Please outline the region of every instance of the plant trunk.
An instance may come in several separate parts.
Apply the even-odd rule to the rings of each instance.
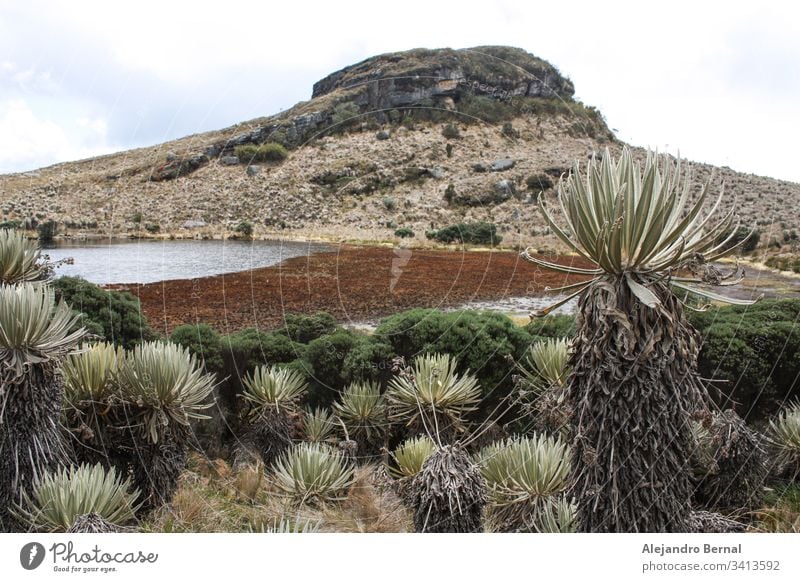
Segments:
[[[692,448],[691,417],[706,408],[707,396],[696,372],[698,345],[696,333],[684,320],[680,303],[664,282],[644,282],[661,301],[660,306],[648,307],[638,300],[623,277],[609,277],[592,284],[581,297],[576,320],[577,330],[568,385],[568,400],[573,411],[571,426],[573,445],[572,492],[578,504],[578,530],[585,532],[688,532],[692,489],[689,465]]]
[[[0,409],[2,413],[0,420],[0,530],[8,532],[20,530],[23,526],[14,519],[10,512],[14,505],[20,502],[22,492],[32,493],[33,484],[45,473],[53,470],[67,459],[60,424],[60,419],[63,395],[63,385],[60,375],[55,373],[55,367],[50,361],[42,364],[28,366],[24,374],[17,382],[5,384],[0,391]]]
[[[426,460],[420,473],[415,476],[411,484],[410,503],[414,509],[414,524],[416,532],[443,533],[475,533],[483,531],[482,516],[485,503],[485,483],[479,469],[465,452],[458,446],[446,445],[436,451]]]

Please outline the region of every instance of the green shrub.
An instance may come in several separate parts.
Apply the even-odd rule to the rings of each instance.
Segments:
[[[774,413],[785,402],[798,394],[798,376],[800,372],[800,329],[796,326],[800,318],[800,301],[787,299],[777,300],[761,300],[753,306],[734,306],[712,309],[706,312],[689,314],[689,320],[702,336],[702,347],[698,362],[699,373],[705,378],[723,382],[717,385],[721,392],[718,396],[722,404],[736,403],[737,412],[745,419],[761,419]]]
[[[570,338],[574,336],[575,332],[575,319],[573,315],[560,314],[556,314],[532,319],[533,320],[524,328],[528,333],[535,338]]]
[[[496,226],[493,223],[481,222],[462,224],[453,225],[442,229],[427,232],[426,236],[431,239],[444,243],[460,242],[464,244],[489,245],[493,246],[499,244],[502,240],[502,236],[497,234]]]
[[[51,243],[57,233],[57,223],[52,220],[48,220],[38,225],[37,230],[39,240],[40,244],[44,244]]]
[[[229,335],[222,338],[222,352],[224,356],[224,365],[225,375],[233,379],[235,384],[248,373],[254,371],[257,366],[287,363],[304,356],[305,348],[302,344],[292,341],[284,334],[272,332],[263,332],[253,328],[248,328]]]
[[[207,372],[216,374],[219,380],[224,376],[225,362],[223,352],[223,340],[219,333],[208,324],[185,324],[175,328],[170,337],[171,341],[185,348],[200,361],[204,364]]]
[[[470,370],[480,382],[484,398],[483,407],[489,406],[508,394],[512,387],[511,375],[514,367],[507,361],[509,355],[520,361],[531,341],[530,335],[504,315],[492,312],[462,311],[446,313],[431,309],[415,309],[388,317],[382,320],[375,332],[374,337],[390,346],[395,353],[405,357],[408,362],[419,354],[435,352],[451,354],[459,361],[459,372]]]
[[[242,145],[234,147],[234,154],[244,163],[262,162],[283,161],[288,157],[288,151],[282,144],[274,142],[270,142],[259,145],[251,144]]]
[[[457,139],[461,137],[460,132],[457,126],[453,124],[446,124],[442,129],[442,135],[447,139]]]
[[[383,198],[382,202],[384,206],[385,209],[391,211],[395,209],[396,207],[396,200],[392,197],[388,196]]]
[[[740,226],[737,229],[733,237],[725,246],[726,249],[736,245],[747,239],[740,249],[743,252],[751,252],[755,250],[759,242],[761,233],[757,230],[753,230],[751,236],[751,229],[745,226]],[[720,235],[719,242],[721,243],[732,234],[732,229]]]
[[[7,220],[0,222],[0,230],[5,229],[18,229],[21,225],[21,221],[17,220]]]
[[[800,258],[792,256],[776,256],[774,255],[767,258],[765,262],[766,266],[783,271],[792,271],[796,273],[800,273]]]
[[[241,220],[238,224],[235,229],[235,233],[240,236],[246,238],[250,238],[252,235],[254,230],[251,222],[245,220]]]
[[[303,360],[296,365],[302,366],[311,379],[308,399],[310,406],[328,406],[336,399],[343,388],[351,382],[384,379],[389,371],[388,361],[394,356],[391,347],[369,336],[341,328],[330,334],[319,337],[308,344]]]
[[[394,233],[397,237],[401,238],[405,238],[414,237],[414,233],[413,230],[407,227],[402,227],[397,229]]]
[[[128,349],[141,342],[155,339],[156,335],[141,312],[139,300],[128,292],[107,291],[83,279],[75,277],[62,277],[53,281],[52,286],[56,293],[56,299],[62,299],[70,305],[74,311],[82,313],[80,325],[105,340]]]
[[[329,314],[324,312],[319,312],[313,315],[296,314],[288,313],[284,315],[284,326],[274,331],[286,336],[293,341],[303,344],[307,344],[317,338],[334,332],[337,328],[336,320]]]

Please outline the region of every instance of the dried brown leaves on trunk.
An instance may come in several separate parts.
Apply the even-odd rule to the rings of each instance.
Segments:
[[[661,305],[649,308],[636,299],[624,277],[612,275],[598,279],[585,291],[579,302],[576,325],[578,330],[571,365],[573,370],[568,383],[568,400],[573,410],[572,429],[574,464],[572,472],[573,494],[579,506],[579,530],[587,532],[684,532],[689,530],[688,521],[692,489],[688,465],[692,444],[690,421],[693,415],[704,408],[707,397],[695,371],[698,348],[696,333],[683,319],[680,304],[663,281],[651,282],[650,289],[661,300]]]

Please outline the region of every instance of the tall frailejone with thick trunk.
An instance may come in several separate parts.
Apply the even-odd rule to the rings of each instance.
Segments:
[[[52,291],[44,284],[23,283],[16,285],[0,284],[0,531],[8,531],[18,528],[10,510],[21,500],[22,494],[29,492],[40,477],[66,459],[60,426],[63,392],[63,384],[57,368],[61,359],[79,343],[85,330],[74,331],[76,320],[68,306],[62,303],[55,305]]]
[[[558,197],[566,228],[556,222],[540,196],[539,209],[555,234],[576,254],[597,266],[589,269],[552,264],[524,251],[524,259],[559,272],[587,276],[585,281],[560,289],[573,292],[546,312],[580,295],[567,389],[570,408],[573,457],[572,490],[578,504],[579,530],[589,532],[689,532],[691,485],[688,465],[692,449],[691,417],[704,411],[707,397],[695,368],[699,346],[696,333],[684,319],[681,302],[675,293],[697,295],[711,299],[738,303],[696,285],[731,285],[742,279],[737,269],[725,276],[711,262],[735,251],[733,209],[717,222],[710,223],[722,200],[722,192],[708,213],[701,212],[709,191],[708,182],[693,200],[690,175],[682,176],[680,162],[649,154],[642,169],[626,147],[617,161],[606,151],[601,161],[591,159],[584,174],[579,165],[559,184]]]

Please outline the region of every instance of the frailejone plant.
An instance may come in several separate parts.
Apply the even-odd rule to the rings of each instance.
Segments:
[[[533,518],[533,529],[540,533],[573,533],[577,531],[577,505],[563,496],[556,499],[549,499],[539,507]]]
[[[114,383],[118,369],[124,360],[124,350],[109,343],[101,342],[90,345],[83,345],[79,350],[68,355],[61,366],[61,370],[64,377],[65,395],[66,401],[69,405],[78,406],[85,402],[96,403],[106,402],[109,397],[114,391]]]
[[[569,342],[562,338],[549,338],[543,341],[536,342],[531,345],[526,356],[528,366],[522,369],[528,372],[526,376],[531,385],[541,390],[551,387],[561,388],[565,385],[568,374]]]
[[[293,501],[297,503],[331,502],[343,499],[354,478],[354,470],[346,461],[343,455],[326,445],[318,443],[301,443],[288,450],[275,461],[274,480],[278,489]]]
[[[259,366],[252,373],[247,375],[243,381],[244,388],[243,397],[249,406],[247,417],[249,428],[242,440],[259,451],[265,465],[269,466],[277,457],[292,445],[295,421],[300,419],[299,403],[307,392],[308,386],[306,379],[300,372],[286,368]]]
[[[116,374],[116,380],[120,396],[131,405],[135,405],[144,435],[150,444],[158,444],[163,427],[176,426],[188,428],[192,419],[208,419],[201,411],[214,405],[208,398],[214,388],[214,377],[203,372],[202,366],[188,350],[175,344],[159,342],[146,342],[135,347],[126,357]]]
[[[36,241],[28,241],[21,232],[11,229],[0,229],[0,284],[10,285],[19,283],[37,281],[46,277],[49,272],[48,266],[41,254]]]
[[[99,516],[102,520],[114,526],[122,526],[133,520],[137,508],[136,502],[139,492],[131,489],[129,479],[122,480],[113,467],[107,471],[98,463],[94,466],[84,465],[77,467],[61,468],[54,472],[45,474],[35,486],[31,494],[23,493],[22,503],[16,509],[17,515],[35,531],[51,533],[69,531],[79,518],[89,515]]]
[[[526,417],[532,420],[531,425],[541,429],[557,432],[565,431],[570,413],[569,407],[565,401],[566,397],[565,388],[569,372],[569,341],[563,338],[549,338],[533,343],[529,348],[522,364],[516,366],[520,374],[517,378],[517,384],[519,391],[519,402]]]
[[[332,440],[334,436],[336,425],[335,417],[326,409],[322,408],[306,409],[303,415],[303,430],[305,438],[308,442],[324,443]]]
[[[114,462],[132,467],[135,486],[142,492],[144,508],[149,509],[170,500],[177,486],[177,480],[186,463],[191,420],[209,418],[201,412],[214,404],[208,399],[214,387],[214,375],[204,374],[202,366],[188,350],[174,344],[155,342],[144,342],[128,352],[115,377],[115,386],[122,403],[118,418],[124,419],[127,430],[114,441]]]
[[[333,404],[334,411],[346,426],[350,436],[365,448],[380,442],[387,431],[387,409],[384,397],[381,393],[379,383],[372,381],[349,384],[341,393],[340,400]]]
[[[545,435],[536,435],[529,437],[520,437],[512,438],[489,445],[480,451],[476,459],[487,485],[490,501],[497,506],[506,506],[521,503],[535,504],[539,500],[553,495],[565,489],[570,469],[571,457],[569,448],[561,439]]]
[[[420,472],[425,462],[428,458],[436,449],[436,444],[426,434],[408,439],[399,445],[392,454],[394,464],[389,466],[390,474],[397,479],[412,478]]]
[[[116,436],[124,433],[120,427],[125,426],[125,419],[116,413],[122,400],[116,397],[116,375],[126,356],[123,349],[107,343],[97,343],[90,346],[82,345],[81,349],[68,355],[61,366],[65,389],[65,405],[64,410],[65,424],[73,438],[73,449],[76,461],[93,463],[99,462],[108,464],[108,457],[113,454],[112,446]]]
[[[684,317],[681,303],[671,289],[714,300],[734,302],[698,284],[734,284],[742,278],[737,269],[725,276],[709,263],[735,251],[727,239],[720,240],[721,233],[735,232],[733,208],[716,223],[711,220],[723,201],[722,192],[709,212],[701,213],[711,187],[708,181],[693,200],[690,175],[682,176],[680,161],[674,165],[668,157],[649,154],[643,168],[625,147],[617,160],[606,150],[600,162],[593,156],[584,172],[577,163],[570,175],[558,184],[558,199],[565,226],[559,225],[545,204],[545,197],[539,197],[539,210],[556,236],[581,258],[595,266],[587,268],[550,263],[525,251],[522,256],[537,265],[566,274],[585,276],[585,280],[560,289],[572,293],[542,313],[580,295],[567,395],[572,411],[573,457],[576,461],[572,473],[581,531],[668,532],[687,531],[692,489],[687,464],[692,449],[690,416],[705,406],[707,396],[696,371],[699,338]]]
[[[486,483],[494,521],[504,531],[516,531],[530,529],[533,518],[549,499],[566,488],[571,463],[569,447],[560,438],[538,434],[530,437],[520,437],[512,438],[489,445],[479,452],[476,459]]]
[[[29,492],[39,478],[65,460],[65,452],[60,427],[63,393],[63,381],[57,371],[60,362],[68,352],[76,347],[84,336],[83,328],[77,329],[76,320],[69,307],[62,303],[55,305],[52,291],[44,284],[23,283],[18,285],[0,284],[0,528],[10,532],[16,525],[8,509],[20,501],[22,494]],[[0,265],[4,273],[10,270]]]
[[[252,406],[251,414],[256,417],[266,409],[293,408],[305,392],[307,388],[307,382],[303,375],[298,371],[285,368],[260,366],[242,380],[245,388],[243,396]]]
[[[769,430],[769,436],[778,453],[778,466],[785,470],[787,469],[794,478],[800,473],[800,402],[795,402],[780,412],[777,418],[770,421]]]
[[[389,403],[389,414],[390,420],[405,422],[407,426],[414,426],[439,439],[446,435],[460,431],[463,427],[463,416],[467,413],[475,410],[480,397],[480,389],[477,379],[468,373],[460,376],[456,373],[457,361],[448,354],[424,354],[415,358],[410,377],[403,375],[396,376],[390,381],[386,395]]]

